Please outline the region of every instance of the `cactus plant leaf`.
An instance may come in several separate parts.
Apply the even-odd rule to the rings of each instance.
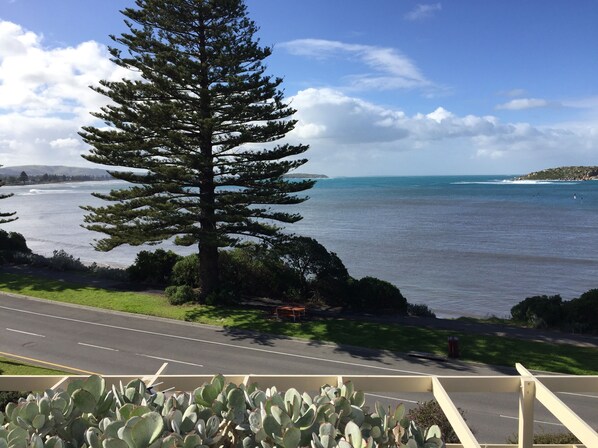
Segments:
[[[283,448],[298,448],[301,438],[301,432],[298,428],[290,427],[285,433],[283,437]]]
[[[8,419],[8,420],[12,420],[12,415],[15,410],[17,407],[16,403],[12,402],[8,402],[5,408],[5,414]]]
[[[88,391],[84,389],[77,389],[72,395],[73,400],[76,407],[83,412],[86,413],[92,412],[95,408],[97,402],[95,397]]]
[[[139,417],[133,417],[127,422],[122,431],[122,438],[126,441],[130,448],[145,448],[156,440],[161,435],[164,430],[164,424],[161,415],[155,412],[151,412]]]
[[[43,414],[38,414],[33,418],[32,425],[36,430],[40,430],[44,425],[46,421],[46,416]]]
[[[353,421],[349,421],[345,427],[345,437],[351,444],[355,448],[362,448],[362,438],[361,429]]]
[[[227,397],[229,407],[234,408],[238,408],[245,407],[245,396],[243,391],[239,388],[235,388],[228,392]]]
[[[44,448],[44,444],[42,439],[38,434],[34,433],[35,434],[32,434],[29,446],[29,448]]]
[[[26,430],[20,427],[16,426],[11,430],[10,430],[7,437],[7,441],[9,445],[13,445],[17,440],[22,439],[23,441],[27,439],[28,434]]]
[[[428,439],[427,439],[425,443],[424,444],[424,448],[444,448],[444,444],[440,438],[433,437]]]
[[[431,426],[430,426],[426,433],[426,440],[430,439],[431,438],[435,438],[440,439],[441,437],[441,431],[438,425],[433,425]]]
[[[295,426],[303,430],[304,430],[310,427],[315,423],[316,417],[316,411],[315,406],[312,405],[309,409],[294,422]]]
[[[281,430],[281,426],[279,422],[271,415],[267,415],[263,420],[262,424],[265,432],[268,435],[278,434]]]
[[[109,439],[105,439],[102,443],[102,447],[105,448],[129,448],[129,447],[125,441],[115,438],[107,438]]]
[[[405,405],[402,403],[400,403],[396,408],[394,414],[394,419],[398,422],[399,422],[404,418],[405,414]]]
[[[338,443],[338,448],[353,448],[353,446],[348,442],[344,440],[340,440]]]
[[[64,444],[62,440],[58,437],[57,436],[53,436],[46,440],[45,444],[45,448],[63,448]]]
[[[81,388],[89,392],[94,397],[97,402],[104,393],[105,389],[105,380],[101,377],[96,375],[92,375],[82,382]]]

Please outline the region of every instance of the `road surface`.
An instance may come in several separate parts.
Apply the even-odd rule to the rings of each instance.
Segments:
[[[46,366],[82,373],[143,375],[153,373],[165,362],[169,363],[167,374],[335,374],[406,375],[491,375],[514,374],[514,369],[478,365],[461,362],[447,362],[418,358],[402,354],[266,335],[209,326],[59,304],[41,300],[0,294],[0,352],[6,355],[17,356],[44,362]],[[518,399],[516,394],[461,394],[450,394],[455,403],[466,411],[466,418],[481,442],[504,443],[506,437],[517,432]],[[598,427],[598,397],[592,394],[570,395],[561,394],[560,398],[570,406],[594,428]],[[565,430],[555,418],[537,403],[535,417],[539,431],[556,432]],[[372,401],[403,402],[407,405],[431,399],[431,395],[417,394],[376,394],[369,397]]]

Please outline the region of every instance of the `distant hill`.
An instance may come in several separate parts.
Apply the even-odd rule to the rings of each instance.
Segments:
[[[98,178],[108,178],[110,177],[106,170],[104,169],[77,167],[61,166],[35,165],[24,165],[20,166],[9,166],[0,168],[0,177],[19,176],[23,171],[30,177],[42,176],[47,173],[50,176],[58,176],[77,177],[86,176]]]
[[[517,180],[562,180],[560,181],[598,180],[598,166],[568,166],[564,167],[560,167],[547,169],[531,173],[517,178]]]
[[[321,174],[296,173],[289,173],[282,176],[283,178],[296,179],[323,179],[328,178],[328,176]]]

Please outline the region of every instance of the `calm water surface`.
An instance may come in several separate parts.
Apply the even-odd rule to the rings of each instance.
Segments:
[[[508,314],[510,307],[527,296],[538,294],[560,294],[565,298],[572,298],[589,289],[598,287],[598,182],[519,183],[505,181],[508,177],[486,176],[459,176],[455,177],[384,177],[323,179],[309,192],[310,200],[297,207],[305,219],[289,227],[294,233],[311,236],[339,255],[354,277],[372,275],[396,284],[411,303],[427,303],[441,316]],[[123,247],[104,254],[96,252],[91,247],[92,240],[101,236],[81,228],[84,213],[78,205],[97,205],[101,202],[91,196],[94,191],[103,192],[123,184],[112,182],[103,182],[44,185],[2,188],[3,192],[15,192],[15,197],[0,202],[1,210],[17,210],[20,219],[3,228],[22,232],[35,252],[50,255],[54,249],[61,248],[87,262],[94,261],[124,266],[132,263],[139,248]]]

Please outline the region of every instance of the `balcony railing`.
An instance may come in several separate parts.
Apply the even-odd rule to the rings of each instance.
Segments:
[[[518,375],[506,376],[424,376],[320,375],[225,375],[226,380],[236,384],[257,382],[263,387],[275,386],[279,391],[293,387],[299,390],[315,391],[324,384],[339,385],[351,381],[356,389],[371,393],[379,392],[402,393],[431,393],[439,404],[460,440],[461,444],[447,444],[447,448],[570,448],[575,447],[598,448],[598,433],[554,394],[559,392],[578,393],[598,393],[598,376],[548,375],[534,375],[517,363]],[[448,394],[459,392],[484,393],[519,393],[518,445],[481,443],[476,438]],[[536,400],[541,403],[570,431],[581,441],[582,445],[569,444],[551,445],[533,445],[534,405]],[[156,390],[192,391],[203,383],[211,380],[212,375],[164,375],[165,363],[160,370],[152,375],[103,375],[107,385],[123,383],[139,378]],[[44,390],[60,388],[65,389],[71,380],[83,376],[0,376],[0,391]]]

